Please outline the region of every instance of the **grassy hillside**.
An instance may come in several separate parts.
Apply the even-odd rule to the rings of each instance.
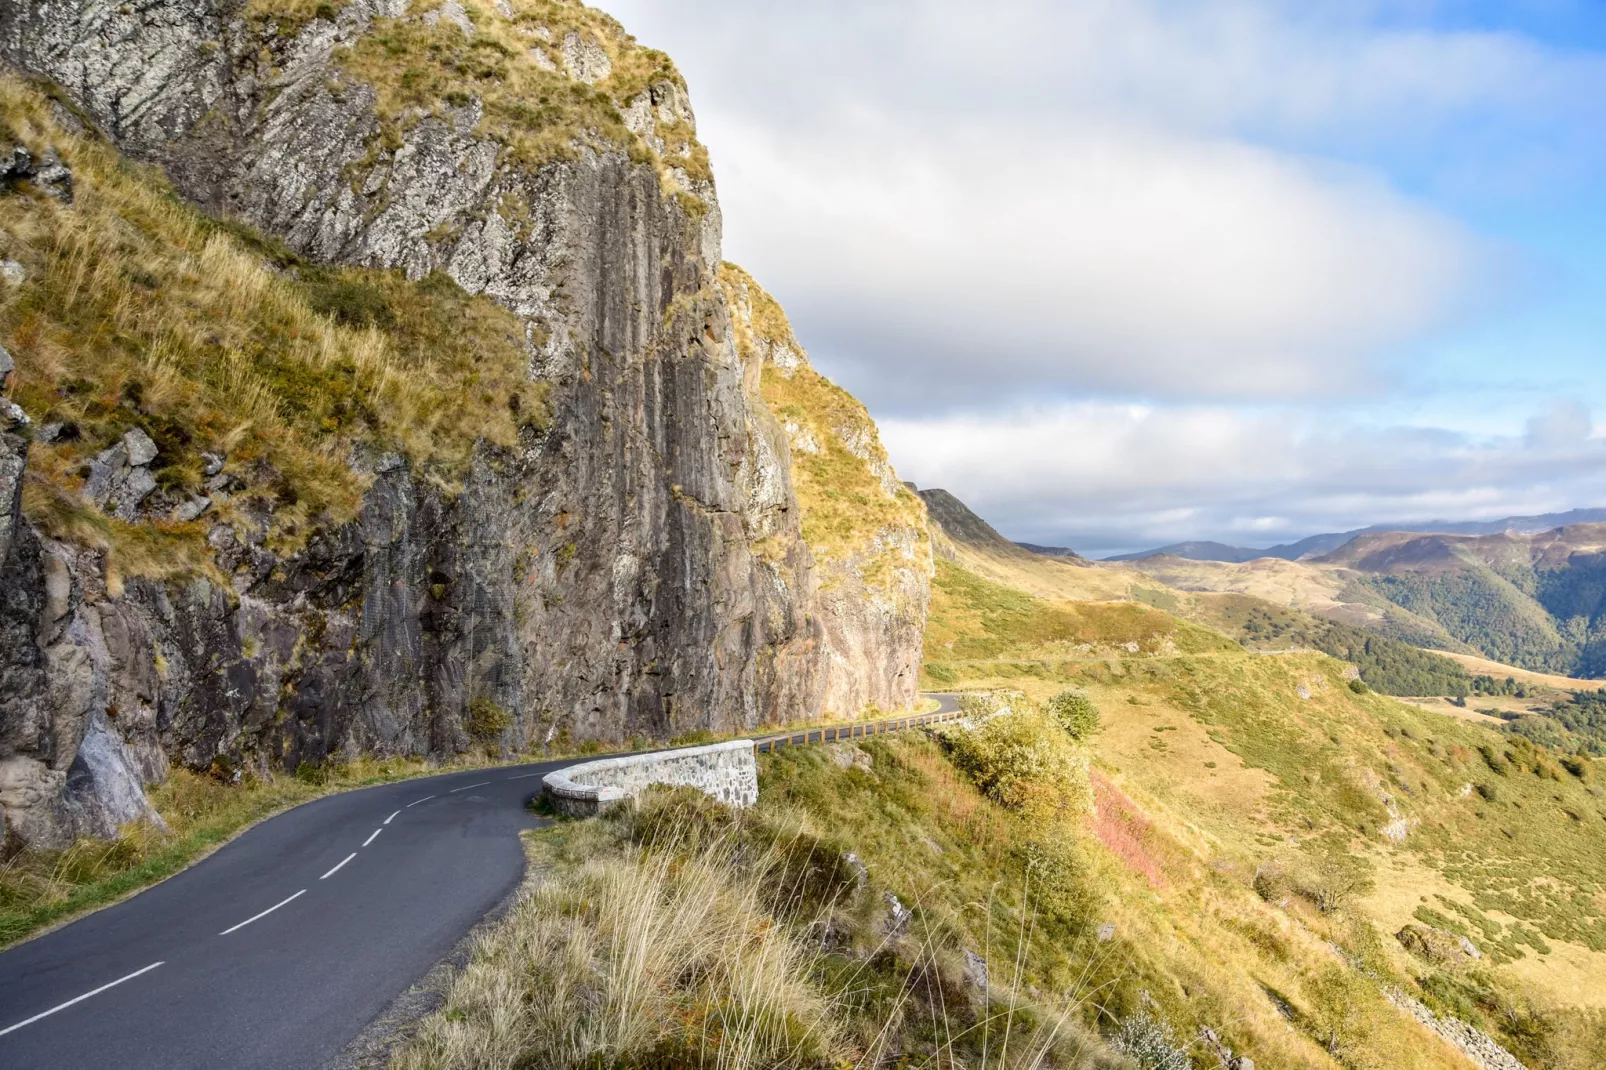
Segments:
[[[1314,652],[1256,653],[1202,639],[1208,633],[1175,620],[1169,634],[1203,635],[1174,652],[1154,640],[1166,632],[1162,610],[1110,615],[1110,607],[1057,606],[962,575],[951,565],[940,572],[928,642],[928,676],[970,688],[1013,688],[1041,702],[1068,686],[1086,690],[1103,714],[1104,730],[1093,742],[1094,772],[1129,799],[1131,819],[1164,851],[1139,851],[1118,834],[1097,837],[1129,885],[1152,894],[1122,896],[1124,923],[1157,936],[1154,968],[1196,1000],[1225,1000],[1239,1020],[1255,1021],[1280,999],[1297,1003],[1328,986],[1348,986],[1355,1001],[1373,998],[1389,985],[1491,1034],[1531,1066],[1594,1066],[1606,1042],[1606,799],[1595,763],[1502,729],[1471,724],[1351,688],[1344,663]],[[1102,638],[1082,630],[1076,639],[1118,653],[1097,659],[1044,659],[1045,640],[1069,621],[1116,623]],[[1442,1052],[1405,1064],[1363,1044],[1338,1058],[1342,1065],[1430,1065]],[[949,661],[942,651],[949,642],[985,643],[986,660]],[[1587,703],[1564,714],[1585,734],[1598,718]],[[1145,624],[1137,653],[1119,651],[1139,619]],[[1454,949],[1463,935],[1480,951],[1478,960]],[[1215,970],[1193,975],[1192,956],[1202,955]],[[1284,1053],[1270,1065],[1301,1065]],[[1303,996],[1290,997],[1290,972]]]
[[[1472,536],[1390,533],[1362,535],[1325,557],[1295,562],[1269,559],[1233,564],[1156,557],[1125,566],[1177,589],[1250,595],[1415,645],[1464,654],[1476,654],[1533,671],[1591,677],[1606,674],[1606,525],[1582,524],[1543,533]]]

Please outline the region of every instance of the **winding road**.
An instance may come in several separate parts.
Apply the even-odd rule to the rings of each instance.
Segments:
[[[330,1062],[403,991],[440,961],[473,926],[517,887],[525,867],[518,831],[543,822],[523,804],[541,787],[540,775],[573,763],[569,761],[456,773],[357,790],[303,804],[256,826],[196,865],[134,897],[0,954],[0,1068],[318,1068]]]
[[[454,773],[351,791],[303,804],[255,826],[196,865],[127,900],[0,954],[0,1069],[43,1068],[234,1068],[308,1070],[333,1065],[368,1026],[518,886],[525,868],[519,831],[545,823],[524,805],[547,773],[576,763],[571,760]],[[941,711],[957,709],[953,696],[938,695]]]

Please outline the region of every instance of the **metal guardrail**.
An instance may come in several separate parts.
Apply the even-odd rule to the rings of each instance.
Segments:
[[[957,721],[965,715],[958,711],[939,712],[833,727],[812,729],[758,738],[755,742],[755,752],[770,753],[779,748],[850,740],[888,734],[895,731],[932,724]]]

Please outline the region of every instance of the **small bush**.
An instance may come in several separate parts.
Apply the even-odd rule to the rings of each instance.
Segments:
[[[1178,1041],[1171,1026],[1161,1017],[1146,1007],[1123,1019],[1116,1034],[1112,1039],[1112,1046],[1127,1055],[1143,1070],[1191,1070],[1192,1063],[1185,1049]]]
[[[1086,811],[1090,802],[1086,758],[1075,749],[1057,723],[1030,711],[994,718],[974,729],[955,728],[940,736],[955,765],[990,799],[1037,822]]]
[[[1357,678],[1349,681],[1348,686],[1350,691],[1358,695],[1363,695],[1369,693],[1370,689],[1363,680]]]
[[[502,707],[489,698],[482,696],[471,701],[464,727],[471,739],[482,745],[488,746],[497,743],[512,722],[511,715]]]
[[[1100,729],[1100,714],[1094,703],[1083,691],[1067,688],[1047,701],[1046,710],[1074,740],[1085,741]]]

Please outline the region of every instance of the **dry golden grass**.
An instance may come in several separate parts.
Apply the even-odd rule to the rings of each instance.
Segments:
[[[572,159],[588,149],[626,151],[635,159],[656,164],[667,193],[677,194],[690,215],[699,217],[706,209],[681,180],[702,181],[711,178],[707,155],[689,122],[659,120],[655,128],[661,145],[649,144],[626,127],[621,113],[650,86],[667,82],[684,89],[683,80],[666,54],[640,45],[613,19],[597,9],[564,0],[460,0],[473,33],[442,17],[432,27],[422,17],[439,9],[445,0],[415,0],[408,17],[383,20],[336,59],[352,77],[375,88],[388,141],[399,144],[401,131],[425,116],[478,100],[484,110],[476,132],[503,145],[509,158],[532,168],[556,159]],[[570,32],[607,56],[609,74],[589,85],[572,77],[564,62],[564,39]],[[255,0],[262,9],[279,7],[275,0]]]
[[[433,478],[451,487],[479,442],[511,447],[523,426],[545,420],[545,385],[529,383],[521,329],[511,315],[487,299],[471,298],[443,277],[412,283],[393,273],[310,267],[253,234],[217,223],[183,204],[156,172],[124,162],[108,144],[57,127],[42,96],[13,77],[0,78],[0,133],[40,151],[53,146],[74,170],[75,200],[71,207],[29,192],[0,198],[0,253],[23,264],[29,276],[22,286],[0,288],[0,336],[18,363],[14,395],[38,424],[65,420],[80,429],[80,440],[33,451],[27,495],[29,515],[50,534],[111,550],[113,572],[155,574],[205,569],[204,524],[117,524],[86,510],[78,495],[86,461],[132,426],[144,428],[158,444],[157,483],[176,494],[199,493],[203,450],[228,454],[230,472],[248,488],[219,510],[226,519],[250,498],[256,513],[272,513],[274,545],[293,547],[317,525],[354,516],[366,481],[349,466],[354,445],[399,450]]]
[[[478,942],[472,962],[453,983],[443,1012],[432,1017],[392,1064],[399,1069],[703,1065],[721,1068],[814,1066],[825,1061],[836,1040],[826,1001],[808,982],[816,951],[779,924],[770,909],[772,870],[740,865],[729,843],[693,844],[683,853],[659,847],[621,851],[601,835],[590,838],[589,859],[558,867],[538,834],[529,839],[537,879],[504,923]]]
[[[1489,675],[1501,680],[1513,676],[1518,682],[1566,691],[1599,690],[1606,687],[1606,681],[1574,678],[1555,674],[1542,673],[1515,667],[1478,656],[1445,651],[1443,655],[1458,662],[1475,675]],[[1474,705],[1485,704],[1484,697],[1474,696],[1467,701]]]
[[[993,555],[966,544],[952,544],[956,562],[963,568],[995,583],[1006,585],[1040,598],[1061,601],[1117,601],[1131,598],[1134,577],[1124,569],[1100,563],[1081,565],[1038,555],[1014,556]]]
[[[1274,1065],[1329,1065],[1329,1043],[1345,1066],[1465,1065],[1460,1056],[1380,1000],[1379,984],[1393,984],[1494,1034],[1533,1068],[1592,1068],[1594,991],[1606,991],[1606,953],[1584,946],[1598,943],[1602,873],[1594,861],[1603,810],[1587,770],[1573,775],[1484,719],[1475,724],[1405,703],[1349,690],[1340,663],[1312,651],[1261,656],[1242,649],[1051,662],[1034,660],[1043,638],[1031,629],[991,629],[1000,645],[989,663],[927,663],[960,672],[964,688],[1016,688],[1039,702],[1066,685],[1084,688],[1099,706],[1104,727],[1093,743],[1097,774],[1108,780],[1094,827],[1101,884],[1111,893],[1098,909],[1136,944],[1129,970],[1186,989],[1206,1020],[1226,1020],[1256,1039],[1252,1053]],[[1418,907],[1449,911],[1440,896],[1460,904],[1474,939],[1501,953],[1466,973],[1441,970],[1409,955],[1393,936],[1405,923],[1423,924]],[[1007,603],[1007,597],[934,600],[930,639],[940,642]],[[1307,895],[1299,881],[1255,880],[1267,864],[1290,872],[1313,866],[1318,881]],[[1406,839],[1397,845],[1381,833],[1396,812],[1406,820]],[[1056,607],[1039,599],[1016,614],[1027,621]],[[1285,1026],[1267,992],[1284,1001],[1294,1019]],[[1333,851],[1345,863],[1330,883],[1325,861]],[[1488,781],[1488,797],[1464,789]],[[1175,593],[1177,608],[1186,610],[1189,594]]]
[[[858,887],[842,855],[809,832],[807,819],[791,811],[741,816],[684,790],[651,793],[640,807],[526,836],[532,876],[510,916],[479,940],[470,963],[455,979],[442,1007],[391,1061],[396,1070],[519,1067],[864,1067],[888,1066],[920,1036],[932,1045],[919,1065],[1027,1070],[1094,1065],[1096,1047],[1069,1019],[1069,1009],[1023,1011],[1018,974],[979,1013],[952,975],[953,962],[928,933],[887,934],[863,908],[877,901]],[[863,951],[843,953],[844,940]]]

